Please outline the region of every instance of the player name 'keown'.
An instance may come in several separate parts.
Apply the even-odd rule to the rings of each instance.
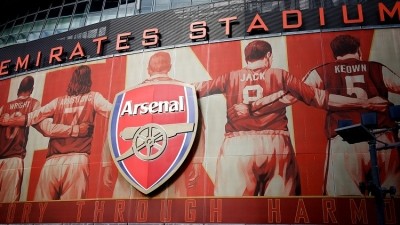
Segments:
[[[362,72],[366,72],[367,70],[367,65],[365,64],[358,64],[354,65],[339,65],[335,66],[335,73],[347,73]]]
[[[180,96],[179,95],[178,100],[164,101],[160,101],[146,102],[135,104],[131,101],[126,101],[121,111],[120,116],[124,116],[126,115],[133,116],[139,114],[141,115],[149,113],[152,114],[160,113],[175,112],[185,111],[184,106],[184,96]]]

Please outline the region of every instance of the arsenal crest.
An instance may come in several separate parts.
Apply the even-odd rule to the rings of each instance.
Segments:
[[[117,167],[126,180],[142,193],[147,194],[153,191],[167,181],[178,169],[184,161],[190,150],[196,134],[198,115],[198,110],[196,93],[194,87],[188,84],[172,81],[166,82],[158,82],[143,84],[129,90],[126,90],[117,94],[114,101],[114,106],[110,120],[109,142],[112,156]]]

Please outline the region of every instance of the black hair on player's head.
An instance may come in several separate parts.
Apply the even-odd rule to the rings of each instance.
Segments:
[[[28,92],[33,90],[34,82],[34,78],[31,76],[27,76],[21,80],[20,85],[18,90],[17,95],[19,95],[24,92]]]
[[[335,58],[339,56],[343,56],[347,54],[354,54],[358,52],[360,45],[360,41],[356,38],[350,35],[339,35],[332,40],[330,44],[331,49]]]

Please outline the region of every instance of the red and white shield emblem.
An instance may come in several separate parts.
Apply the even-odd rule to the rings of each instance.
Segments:
[[[197,127],[198,113],[197,99],[194,87],[188,84],[173,81],[169,82],[158,82],[143,84],[134,88],[117,94],[114,101],[114,106],[110,120],[110,129],[109,140],[111,152],[115,163],[120,172],[130,184],[143,193],[148,194],[163,184],[177,171],[185,159],[189,152],[195,137]]]

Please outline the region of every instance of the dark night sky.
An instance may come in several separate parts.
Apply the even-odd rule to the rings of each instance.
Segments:
[[[39,8],[42,9],[47,9],[49,5],[53,2],[59,2],[61,1],[47,0],[1,0],[0,3],[0,24],[4,24],[9,18],[14,19],[18,17],[26,15],[29,12],[36,12]]]

